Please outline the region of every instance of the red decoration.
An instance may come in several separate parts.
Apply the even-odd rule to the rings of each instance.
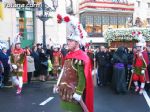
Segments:
[[[57,14],[57,22],[60,23],[62,22],[62,16],[59,14]]]
[[[71,19],[67,16],[65,16],[64,19],[65,22],[69,22],[70,20]]]
[[[62,16],[59,14],[57,14],[57,19],[62,19]]]
[[[86,43],[85,46],[85,47],[89,47],[90,45],[90,43]]]
[[[135,36],[136,32],[132,32],[132,36]]]
[[[23,36],[23,33],[21,32],[20,31],[18,35]]]
[[[142,34],[140,33],[142,32],[138,32],[138,35]]]

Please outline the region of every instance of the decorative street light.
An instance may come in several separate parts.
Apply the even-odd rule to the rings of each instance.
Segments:
[[[50,8],[47,4],[46,5],[44,0],[41,1],[43,2],[39,5],[38,9],[38,13],[39,12],[37,17],[43,22],[43,48],[46,48],[46,42],[45,27],[45,22],[50,18],[51,18],[53,17],[48,14],[51,12],[55,12],[58,6],[58,0],[51,0],[52,5]]]

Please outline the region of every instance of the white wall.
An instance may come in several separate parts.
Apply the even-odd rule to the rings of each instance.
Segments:
[[[134,19],[135,21],[136,17],[139,17],[143,20],[147,19],[145,18],[150,18],[150,12],[149,14],[150,10],[150,7],[149,9],[147,3],[150,3],[150,0],[138,0],[136,1],[135,2],[135,8],[134,15]],[[138,5],[137,1],[138,1],[142,2],[139,4],[141,4],[139,8]]]
[[[10,38],[12,43],[14,36],[15,38],[16,32],[16,10],[13,8],[4,8],[4,19],[2,20],[0,20],[0,40],[8,40],[9,36]],[[14,1],[12,0],[5,0],[5,2],[14,3]]]

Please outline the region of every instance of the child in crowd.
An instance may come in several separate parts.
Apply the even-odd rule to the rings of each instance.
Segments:
[[[52,72],[53,67],[52,64],[51,59],[49,54],[48,57],[48,77],[49,79],[50,75],[52,76],[53,75]]]

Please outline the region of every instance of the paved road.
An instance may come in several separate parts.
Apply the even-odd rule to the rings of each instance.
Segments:
[[[13,88],[6,88],[0,89],[0,112],[63,112],[59,106],[59,99],[58,95],[52,93],[52,89],[53,83],[51,82],[34,82],[30,85],[25,85],[24,88],[22,95],[15,95],[15,89]],[[95,103],[94,101],[95,112],[150,112],[150,109],[147,104],[145,99],[144,99],[143,95],[139,95],[132,92],[129,93],[125,95],[118,95],[113,92],[109,87],[96,87],[95,90]],[[44,105],[39,105],[47,99],[50,100],[49,102]],[[51,97],[55,97],[53,99],[49,98]]]

